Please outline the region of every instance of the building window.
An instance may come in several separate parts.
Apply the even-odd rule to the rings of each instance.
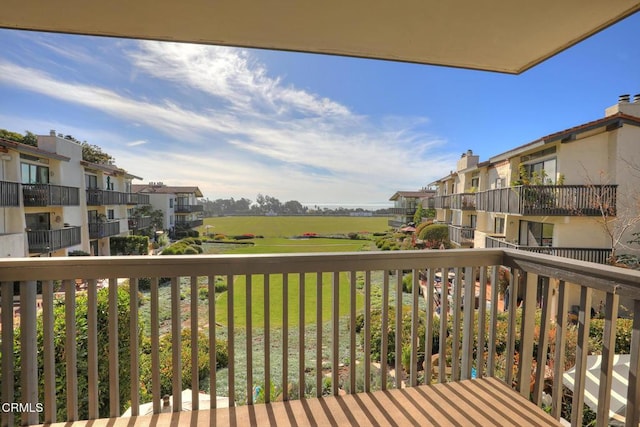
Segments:
[[[471,215],[469,216],[470,222],[470,227],[475,229],[477,224],[477,215]]]
[[[505,228],[505,218],[501,217],[496,217],[494,223],[494,232],[497,234],[504,234]]]
[[[494,188],[503,188],[505,184],[505,179],[503,178],[496,178],[494,184]]]
[[[170,225],[173,225],[174,223],[174,215],[170,215],[169,217],[169,221]]]
[[[174,200],[173,198],[169,198],[169,208],[173,208],[174,206]]]
[[[97,189],[98,187],[97,181],[97,177],[98,176],[94,175],[85,174],[85,178],[86,188],[89,189]]]
[[[107,212],[107,217],[110,221],[111,220],[115,219],[114,210],[115,209],[108,209]]]
[[[49,184],[49,168],[45,166],[38,165],[26,163],[21,163],[22,184]]]
[[[520,221],[520,245],[529,246],[553,246],[553,224],[533,222],[529,221]]]
[[[537,184],[541,185],[548,184],[556,184],[556,158],[552,158],[547,160],[526,164],[524,165],[527,177],[531,182],[531,184]]]
[[[32,231],[39,230],[50,230],[50,217],[49,213],[34,213],[32,214],[25,214],[25,220],[27,229]]]

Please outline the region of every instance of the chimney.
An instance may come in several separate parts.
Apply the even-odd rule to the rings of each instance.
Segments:
[[[640,93],[638,93],[634,95],[632,100],[631,95],[627,94],[623,94],[618,96],[618,102],[614,105],[605,109],[605,117],[607,117],[620,113],[636,117],[640,117]]]
[[[55,129],[54,129],[50,130],[50,131],[49,135],[54,137],[56,136],[56,132]]]

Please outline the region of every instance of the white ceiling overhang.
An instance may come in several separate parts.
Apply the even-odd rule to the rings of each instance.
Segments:
[[[479,1],[473,0],[328,0],[322,1],[288,0],[0,0],[0,27],[81,34],[187,42],[296,51],[392,60],[513,73],[520,73],[640,9],[640,0],[540,0],[536,1],[500,0]]]

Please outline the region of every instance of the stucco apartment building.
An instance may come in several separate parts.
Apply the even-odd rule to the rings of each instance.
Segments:
[[[149,202],[154,210],[160,210],[163,212],[164,228],[172,233],[176,231],[191,229],[203,225],[202,212],[203,214],[203,205],[198,204],[197,198],[204,196],[197,186],[174,186],[166,185],[161,182],[151,182],[143,185],[133,185],[132,191],[137,194],[145,195],[149,198]]]
[[[419,206],[421,206],[425,209],[432,209],[434,206],[434,197],[436,194],[436,190],[427,188],[423,188],[418,191],[397,191],[389,200],[394,202],[394,207],[390,209],[393,216],[388,222],[389,227],[400,227],[414,221],[414,216]]]
[[[84,161],[82,157],[82,146],[77,142],[62,137],[52,130],[49,135],[37,136],[37,147],[0,139],[0,257],[45,256],[65,256],[74,251],[81,251],[95,255],[110,255],[110,237],[129,234],[132,209],[139,205],[148,204],[148,197],[131,193],[131,180],[138,178],[111,164],[97,164]],[[143,227],[143,221],[138,221],[136,226]]]
[[[618,253],[639,253],[627,244],[634,232],[640,232],[640,223],[622,229],[640,215],[640,95],[622,95],[616,104],[606,110],[603,118],[554,133],[482,161],[470,150],[463,154],[457,163],[455,171],[433,183],[438,189],[435,201],[437,220],[449,224],[451,242],[458,246],[482,248],[505,247],[551,254],[600,263],[608,262],[613,245]]]

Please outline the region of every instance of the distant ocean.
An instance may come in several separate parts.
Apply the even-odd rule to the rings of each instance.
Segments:
[[[301,202],[302,205],[307,207],[313,210],[316,206],[322,209],[326,208],[331,209],[341,208],[352,209],[362,208],[361,209],[374,211],[380,209],[390,208],[393,207],[393,204],[388,202],[379,202],[357,203],[323,203],[305,202]]]

